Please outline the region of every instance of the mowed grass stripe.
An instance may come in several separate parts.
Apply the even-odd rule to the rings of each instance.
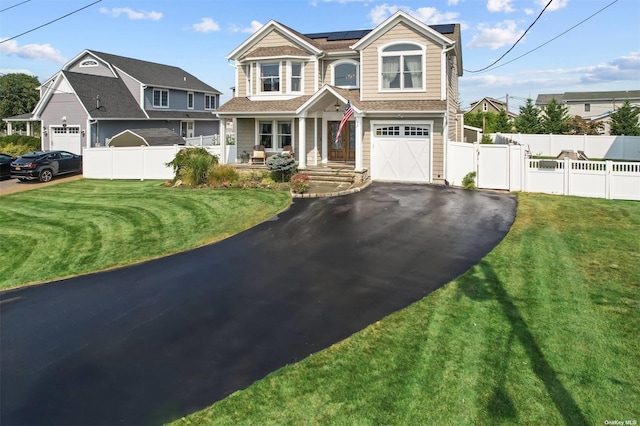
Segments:
[[[510,232],[500,245],[471,270],[427,297],[327,349],[276,372],[200,412],[174,422],[181,425],[298,424],[400,425],[411,424],[481,424],[502,425],[525,424],[600,424],[613,419],[640,419],[640,377],[639,348],[640,292],[640,203],[532,194],[518,194],[518,215]]]
[[[165,187],[156,181],[100,181],[87,179],[0,197],[0,230],[3,236],[0,245],[4,259],[0,267],[0,289],[96,271],[137,262],[189,249],[230,236],[269,218],[286,208],[290,201],[290,195],[281,192],[254,190],[217,190],[209,189],[191,190]]]

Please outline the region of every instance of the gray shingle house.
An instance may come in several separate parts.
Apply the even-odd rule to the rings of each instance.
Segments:
[[[41,87],[41,97],[32,114],[30,121],[40,121],[42,126],[42,149],[62,149],[78,153],[85,147],[106,146],[112,137],[128,129],[166,128],[183,137],[219,134],[219,119],[215,115],[221,92],[178,67],[149,62],[90,50],[85,50],[65,64],[59,72],[45,82]]]

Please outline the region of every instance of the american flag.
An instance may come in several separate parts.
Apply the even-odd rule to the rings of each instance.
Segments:
[[[339,127],[337,134],[336,133],[335,143],[338,143],[339,140],[344,126],[352,116],[354,112],[351,106],[350,101],[348,101],[341,121]]]

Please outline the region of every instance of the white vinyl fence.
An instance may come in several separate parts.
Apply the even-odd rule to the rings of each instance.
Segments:
[[[535,156],[556,157],[563,151],[583,151],[589,159],[606,159],[626,161],[640,161],[640,136],[612,136],[590,135],[565,135],[543,134],[498,134],[490,134],[496,144],[519,144],[528,149],[531,154]]]
[[[83,174],[85,178],[102,179],[127,180],[133,179],[138,180],[165,180],[174,178],[173,169],[165,164],[174,159],[177,152],[182,149],[190,149],[189,147],[175,145],[171,146],[109,147],[84,148],[83,153]],[[235,161],[236,155],[236,145],[227,145],[225,150],[226,158]],[[222,146],[204,146],[209,152],[222,158]]]
[[[480,188],[532,192],[613,199],[640,200],[640,162],[594,161],[575,161],[567,158],[560,160],[552,160],[530,159],[524,147],[517,145],[487,145],[452,142],[448,145],[447,180],[450,184],[460,186],[465,175],[470,172],[477,172],[476,185]]]

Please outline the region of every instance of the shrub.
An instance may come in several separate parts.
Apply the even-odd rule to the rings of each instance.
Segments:
[[[174,182],[181,180],[186,186],[194,186],[201,185],[207,182],[207,178],[210,171],[218,162],[217,158],[209,153],[205,148],[185,148],[180,150],[171,162],[166,164],[174,169]]]
[[[301,194],[302,193],[309,188],[310,183],[310,179],[308,175],[302,174],[296,174],[291,177],[290,182],[291,186],[291,190],[295,193]]]
[[[274,180],[279,180],[283,182],[289,181],[290,177],[297,171],[297,165],[294,157],[287,151],[283,151],[269,157],[265,163],[274,176]]]
[[[215,182],[219,182],[223,181],[232,182],[239,180],[240,176],[234,167],[229,165],[216,165],[209,170],[208,174],[207,179],[209,183]]]
[[[474,170],[474,172],[470,172],[466,175],[465,176],[462,181],[462,184],[465,189],[468,189],[472,190],[477,188],[475,183],[475,179],[477,174]]]
[[[0,137],[0,151],[13,155],[21,155],[30,152],[41,150],[41,141],[38,137],[15,135],[7,135],[9,136]]]

